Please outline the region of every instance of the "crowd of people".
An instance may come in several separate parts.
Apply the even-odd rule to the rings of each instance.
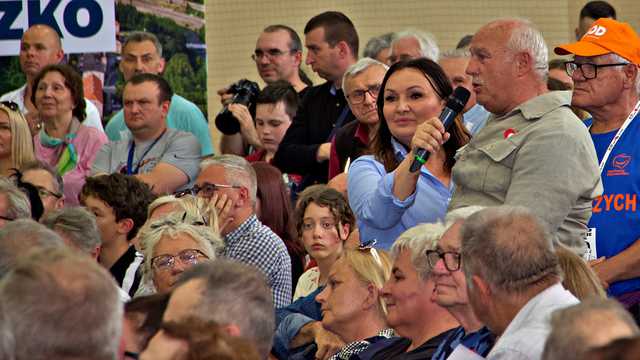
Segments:
[[[617,21],[615,9],[603,1],[591,1],[582,9],[574,43],[551,45],[557,55],[571,57],[549,60],[548,45],[534,23],[517,17],[492,20],[461,40],[456,49],[441,50],[431,33],[407,29],[369,39],[360,58],[358,31],[346,14],[326,10],[307,21],[303,40],[289,25],[269,25],[259,34],[252,57],[265,86],[249,105],[237,101],[234,86],[217,90],[224,108],[238,124],[238,133],[222,134],[220,154],[215,155],[206,118],[194,104],[174,92],[163,76],[162,45],[151,32],[131,32],[123,44],[119,68],[126,83],[122,90],[123,110],[103,122],[96,107],[84,97],[81,75],[63,61],[62,42],[56,30],[41,24],[32,25],[21,38],[20,65],[28,82],[0,99],[0,359],[18,360],[211,359],[631,359],[640,354],[640,223],[637,212],[639,169],[632,160],[640,153],[633,140],[640,129],[640,38],[629,24]],[[471,94],[447,129],[440,118],[458,86]],[[326,82],[314,86],[300,67],[303,60]]]

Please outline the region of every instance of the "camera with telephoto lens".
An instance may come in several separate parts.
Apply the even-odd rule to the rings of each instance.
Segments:
[[[255,101],[260,92],[260,89],[257,83],[245,79],[241,79],[229,87],[228,93],[233,94],[232,100],[228,103],[235,104],[241,104],[247,106],[253,118],[255,115]],[[240,123],[231,112],[228,108],[227,104],[218,114],[215,119],[215,125],[223,134],[230,135],[238,133],[240,130]]]

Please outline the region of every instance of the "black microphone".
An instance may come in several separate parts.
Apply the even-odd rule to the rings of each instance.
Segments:
[[[443,124],[446,132],[448,131],[458,114],[462,111],[470,96],[470,92],[464,87],[457,87],[448,100],[445,107],[439,117]],[[410,171],[415,173],[428,159],[430,154],[424,148],[418,148],[414,151],[415,157],[413,163],[411,164]]]

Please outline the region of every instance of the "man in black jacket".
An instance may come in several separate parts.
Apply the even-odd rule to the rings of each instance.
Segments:
[[[310,88],[303,99],[301,107],[282,141],[274,159],[274,164],[284,172],[291,173],[308,174],[305,180],[306,185],[327,182],[328,162],[331,146],[330,140],[334,135],[335,130],[355,119],[350,111],[341,88],[343,75],[347,68],[357,61],[358,47],[358,36],[354,26],[350,19],[340,12],[328,11],[313,17],[305,26],[305,45],[308,50],[306,62],[321,77],[328,81],[323,84]]]

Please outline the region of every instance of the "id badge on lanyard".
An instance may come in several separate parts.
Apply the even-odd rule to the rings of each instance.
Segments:
[[[613,149],[627,128],[640,110],[640,101],[638,101],[634,108],[616,134],[607,148],[599,165],[600,174],[603,175],[604,169]],[[598,258],[596,244],[596,228],[589,228],[587,232],[583,238],[585,242],[587,249],[584,255],[585,260],[590,261]]]

